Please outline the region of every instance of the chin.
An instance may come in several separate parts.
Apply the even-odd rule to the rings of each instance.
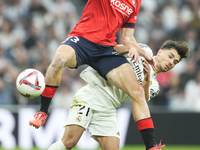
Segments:
[[[168,70],[167,71],[164,67],[163,69],[162,67],[161,72],[167,72]]]

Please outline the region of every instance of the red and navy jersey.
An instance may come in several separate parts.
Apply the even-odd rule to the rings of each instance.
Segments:
[[[137,19],[137,16],[139,12],[141,1],[142,0],[88,0],[88,1],[82,14],[81,21],[77,23],[75,27],[71,32],[68,37],[75,36],[79,36],[87,39],[95,43],[103,45],[114,46],[118,44],[115,42],[116,38],[116,34],[122,27],[133,28],[135,27],[135,23]]]

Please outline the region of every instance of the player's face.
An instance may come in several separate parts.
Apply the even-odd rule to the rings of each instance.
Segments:
[[[176,50],[175,49],[163,50],[161,48],[158,52],[156,62],[157,68],[159,73],[160,72],[165,72],[170,70],[170,69],[174,68],[175,65],[179,62],[181,57],[180,56]]]

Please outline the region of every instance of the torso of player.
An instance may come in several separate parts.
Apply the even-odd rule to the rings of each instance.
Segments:
[[[115,39],[116,41],[116,34],[120,29],[122,27],[126,24],[126,27],[133,27],[136,21],[140,6],[141,0],[88,0],[88,1],[82,14],[81,21],[77,23],[75,27],[69,35],[68,37],[73,36],[79,36],[87,39],[95,43],[101,44],[102,45],[115,46],[116,44]]]

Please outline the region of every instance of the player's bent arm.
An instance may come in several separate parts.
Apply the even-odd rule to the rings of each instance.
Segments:
[[[149,99],[149,88],[150,78],[151,70],[149,65],[147,61],[145,60],[143,60],[143,67],[144,79],[142,83],[142,87],[143,87],[145,94],[145,98],[147,102]]]
[[[124,53],[129,52],[130,49],[135,48],[135,49],[138,53],[139,55],[145,57],[145,50],[140,47],[136,41],[133,35],[134,33],[134,29],[132,28],[122,28],[121,35],[121,40],[122,44],[127,48],[124,49]]]
[[[148,80],[143,79],[145,80],[142,82],[142,86],[144,90],[145,94],[145,98],[147,102],[149,99],[149,85],[150,79]]]

